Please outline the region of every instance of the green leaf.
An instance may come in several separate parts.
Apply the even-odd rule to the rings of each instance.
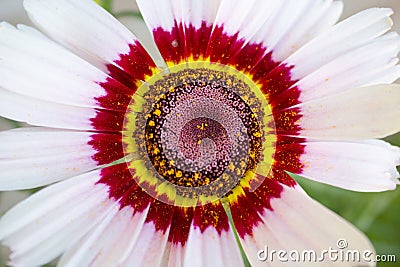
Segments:
[[[93,0],[101,6],[106,10],[111,13],[112,9],[112,4],[113,0]]]

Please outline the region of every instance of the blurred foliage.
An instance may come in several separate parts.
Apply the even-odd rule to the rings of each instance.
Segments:
[[[111,13],[112,13],[112,11],[113,3],[112,5],[113,0],[93,0],[101,6],[106,10]]]
[[[113,5],[113,1],[111,0],[95,0],[96,4],[97,3],[110,13],[115,17],[118,18],[127,17],[131,17],[142,18],[142,16],[140,12],[136,10],[125,10],[117,12],[114,12]]]

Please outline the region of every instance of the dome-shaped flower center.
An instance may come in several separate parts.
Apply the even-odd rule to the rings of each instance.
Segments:
[[[176,69],[172,68],[169,74],[152,76],[136,93],[127,112],[125,124],[124,142],[126,146],[125,151],[128,156],[131,173],[141,187],[154,197],[171,204],[188,206],[203,204],[226,195],[247,176],[254,176],[260,162],[265,162],[265,146],[272,146],[267,137],[272,134],[268,117],[266,113],[266,104],[255,93],[255,85],[247,81],[231,69],[209,67],[176,66]]]

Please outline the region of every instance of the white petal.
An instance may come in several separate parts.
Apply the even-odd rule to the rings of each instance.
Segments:
[[[391,144],[382,140],[372,139],[371,140],[367,140],[359,141],[358,142],[365,144],[374,145],[378,147],[385,148],[387,151],[388,153],[390,150],[394,158],[397,158],[397,162],[396,160],[395,163],[396,165],[400,165],[400,161],[399,156],[400,156],[399,151],[399,147],[391,145]]]
[[[314,251],[319,259],[324,250],[337,250],[339,254],[346,250],[356,250],[360,252],[361,262],[335,260],[330,261],[328,253],[325,253],[323,266],[352,266],[362,264],[366,266],[371,266],[375,263],[363,260],[363,254],[366,250],[373,252],[374,250],[368,239],[357,229],[334,213],[308,197],[302,191],[284,186],[284,190],[281,194],[280,198],[275,198],[271,200],[271,205],[273,210],[264,210],[262,217],[264,222],[254,228],[252,236],[246,236],[241,240],[244,249],[253,267],[254,266],[265,266],[266,263],[275,266],[283,265],[278,256],[279,249],[285,251],[286,255],[281,257],[288,260],[285,264],[291,264],[297,266],[310,266],[310,261],[305,260],[301,261],[290,261],[293,249],[301,255],[305,251]],[[342,238],[347,242],[348,246],[342,250],[338,247],[338,243]],[[261,257],[269,256],[265,261],[257,259],[260,254]],[[272,259],[271,255],[273,249],[275,252]],[[321,260],[316,263],[322,264]],[[260,252],[262,250],[267,253]]]
[[[221,0],[204,0],[202,1],[181,1],[182,7],[182,18],[185,26],[192,25],[195,29],[199,29],[204,21],[207,25],[211,25],[214,23],[215,19],[218,9]]]
[[[400,65],[396,65],[396,66],[390,66],[390,68],[374,73],[372,73],[369,79],[370,81],[365,84],[365,86],[368,86],[376,84],[387,84],[394,83],[400,76]],[[398,59],[395,59],[393,63],[387,65],[393,65],[395,61],[396,63],[397,64]]]
[[[48,41],[52,40],[50,39],[44,34],[35,28],[22,24],[17,24],[16,27],[21,31],[27,34],[29,34],[37,38],[42,38],[47,41]]]
[[[77,106],[90,107],[100,107],[95,98],[106,95],[105,91],[98,83],[105,82],[108,76],[80,58],[53,42],[42,37],[32,34],[33,29],[27,34],[27,25],[23,31],[1,22],[0,27],[0,87],[16,93],[47,101]]]
[[[120,216],[114,219],[111,226],[113,229],[106,231],[112,235],[112,236],[108,238],[114,239],[114,243],[106,239],[106,247],[101,251],[103,251],[97,259],[92,263],[107,266],[111,266],[115,263],[121,264],[129,255],[129,253],[136,242],[143,225],[146,218],[147,213],[148,209],[145,210],[132,216],[133,212],[131,208],[125,208],[119,212]],[[121,249],[122,246],[125,249]]]
[[[280,38],[278,42],[273,48],[273,60],[282,61],[292,54],[317,35],[333,26],[339,19],[343,10],[343,1],[322,1],[318,0],[316,1],[312,1],[310,8],[306,8],[298,21],[296,21],[286,33]],[[285,19],[280,16],[277,18],[281,23],[285,23]],[[268,35],[263,37],[268,40]],[[265,42],[268,46],[269,41]],[[272,50],[272,46],[268,48]]]
[[[239,249],[238,244],[236,238],[233,233],[231,229],[229,232],[223,234],[221,240],[221,246],[223,261],[224,262],[226,266],[244,266],[244,263],[243,258]]]
[[[164,1],[148,0],[136,0],[137,4],[146,23],[151,32],[155,29],[160,27],[167,31],[171,31],[176,23],[182,22],[182,12],[181,7],[179,1],[163,0]]]
[[[242,258],[232,230],[224,231],[219,234],[215,228],[209,227],[203,232],[198,228],[197,228],[192,225],[190,230],[188,239],[185,250],[183,266],[199,266],[197,267],[206,266],[224,266],[228,267],[233,266],[244,266],[243,260]]]
[[[92,186],[100,177],[93,175],[98,171],[96,171],[69,179],[46,188],[33,195],[26,200],[20,203],[12,209],[1,219],[0,238],[1,239],[30,224],[31,222],[36,220],[53,210],[56,211],[58,207],[64,205],[66,199],[74,198]],[[46,199],[50,199],[54,197],[53,201],[46,201]],[[32,206],[36,207],[33,213],[32,211]],[[61,196],[58,199],[57,196]],[[46,205],[40,205],[42,204],[48,204]],[[64,194],[60,193],[64,192]]]
[[[129,251],[136,242],[145,220],[148,209],[140,213],[133,215],[133,210],[129,206],[119,211],[119,207],[116,207],[113,211],[109,213],[105,219],[101,222],[89,233],[64,255],[59,262],[59,266],[116,266],[127,258]]]
[[[349,52],[333,60],[304,78],[294,85],[298,87],[301,91],[300,101],[303,102],[323,96],[343,91],[347,89],[369,85],[374,85],[382,83],[382,77],[396,69],[398,76],[395,76],[387,82],[391,83],[399,77],[398,68],[396,65],[398,61],[397,56],[400,50],[400,39],[397,33],[392,33],[376,39],[370,43]]]
[[[78,107],[39,100],[14,93],[0,87],[0,97],[1,101],[0,110],[0,116],[2,116],[14,120],[28,123],[32,125],[59,128],[82,130],[93,130],[94,127],[91,124],[90,119],[96,117],[96,110],[90,108]]]
[[[178,29],[186,26],[186,30],[193,26],[195,30],[200,29],[204,23],[209,27],[213,24],[220,0],[186,1],[181,1],[165,0],[161,1],[151,0],[137,0],[137,3],[146,24],[148,28],[153,35],[154,39],[166,61],[172,60],[178,62],[185,57],[186,50],[192,49],[204,50],[204,47],[200,47],[198,40],[188,40],[193,37],[187,37],[184,32]],[[171,34],[173,41],[169,43],[165,43],[166,39],[165,36],[161,36],[156,33],[160,29]],[[195,46],[199,47],[191,47],[187,49],[186,42],[195,42]],[[165,67],[165,60],[155,60],[160,63],[159,67]],[[173,59],[169,58],[171,52],[178,54]],[[202,39],[201,42],[207,42],[207,39]],[[208,37],[203,34],[202,38]],[[204,54],[204,51],[199,52]]]
[[[11,260],[11,264],[18,266],[40,266],[50,261],[62,253],[69,247],[75,243],[106,215],[117,202],[108,199],[108,187],[100,184],[95,185],[99,177],[99,171],[89,173],[79,176],[48,187],[33,195],[13,208],[0,219],[0,239],[12,249]]]
[[[377,138],[382,138],[400,131],[400,85],[394,84],[390,85],[380,85],[368,87],[357,88],[333,95],[325,97],[298,105],[303,116],[299,120],[298,124],[302,129],[299,135],[314,139],[351,140]]]
[[[234,35],[238,32],[238,40],[244,38],[248,41],[263,24],[272,12],[274,9],[275,4],[271,1],[261,1],[253,0],[249,1],[231,0],[222,0],[218,10],[215,22],[215,26],[222,27],[225,33],[230,36]]]
[[[300,157],[300,161],[305,165],[299,174],[310,179],[351,190],[360,191],[378,191],[391,190],[395,189],[398,182],[399,174],[396,170],[396,165],[398,165],[400,160],[400,149],[382,141],[375,140],[351,143],[347,142],[311,142],[305,143],[304,153]]]
[[[195,29],[199,29],[204,21],[208,25],[213,25],[217,11],[220,4],[221,0],[186,1],[181,1],[165,0],[161,1],[153,0],[137,0],[137,3],[147,25],[151,32],[157,28],[161,28],[169,32],[174,28],[176,24],[179,25],[183,24],[187,26],[192,25]]]
[[[47,34],[52,38],[72,51],[101,69],[105,70],[105,64],[110,63],[118,59],[120,54],[125,54],[129,52],[129,44],[133,44],[136,40],[132,33],[127,29],[117,20],[93,1],[84,0],[60,0],[56,1],[46,0],[25,0],[24,6],[33,22]]]
[[[369,42],[373,39],[389,31],[393,23],[389,16],[393,13],[391,9],[381,8],[373,8],[361,12],[337,24],[330,29],[322,33],[308,43],[283,62],[290,66],[294,66],[291,72],[293,81],[299,79],[328,63],[340,55]]]
[[[169,229],[164,233],[160,231],[157,231],[153,223],[145,223],[143,227],[135,244],[130,252],[129,256],[120,266],[126,267],[157,266],[162,266],[161,263],[163,259],[164,252],[166,248],[167,244]]]
[[[186,247],[181,244],[173,244],[169,242],[168,242],[164,252],[164,254],[160,267],[163,266],[173,267],[174,266],[183,266],[183,260],[185,256],[185,249]],[[196,261],[192,261],[193,264]]]
[[[342,10],[342,6],[341,2],[335,1],[328,1],[294,0],[287,2],[280,1],[278,5],[271,5],[270,9],[272,13],[269,18],[253,38],[252,42],[258,43],[262,43],[267,47],[268,51],[273,51],[273,59],[279,61],[284,59],[313,37],[322,31],[330,27],[336,22],[340,15]]]
[[[49,129],[22,128],[20,129],[0,132],[0,142],[5,145],[0,146],[0,189],[4,191],[7,190],[15,190],[33,188],[56,182],[94,169],[98,165],[91,157],[97,152],[87,143],[91,140],[90,136],[94,133],[62,131],[51,130]]]
[[[50,155],[73,152],[86,153],[91,148],[86,145],[91,140],[90,136],[94,133],[86,132],[70,131],[39,127],[25,127],[4,131],[0,131],[0,142],[2,145],[0,148],[0,160],[7,160],[20,159],[30,157],[39,157],[43,155]]]

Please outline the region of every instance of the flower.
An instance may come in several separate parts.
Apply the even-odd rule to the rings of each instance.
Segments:
[[[399,131],[400,104],[400,87],[392,83],[400,76],[397,55],[400,49],[400,37],[391,31],[390,9],[380,8],[368,9],[336,24],[342,10],[342,1],[312,0],[291,1],[239,0],[169,1],[137,0],[141,11],[160,53],[150,56],[140,42],[113,17],[90,0],[24,0],[24,6],[33,21],[43,32],[21,25],[15,27],[3,22],[0,26],[0,116],[38,126],[0,132],[0,190],[16,190],[47,186],[10,210],[0,220],[0,240],[11,248],[10,265],[15,266],[40,266],[61,255],[60,266],[242,266],[243,262],[235,233],[252,265],[266,265],[263,258],[268,251],[315,251],[320,257],[328,248],[374,251],[368,239],[351,225],[307,196],[287,172],[295,173],[313,180],[356,191],[381,191],[395,189],[399,176],[400,150],[377,139]],[[340,265],[354,263],[326,258],[327,262]],[[268,257],[269,264],[279,264],[281,259]],[[371,264],[365,257],[362,263]]]

